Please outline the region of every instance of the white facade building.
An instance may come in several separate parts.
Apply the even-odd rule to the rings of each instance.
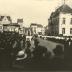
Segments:
[[[32,30],[32,34],[37,34],[38,30],[37,32],[37,25],[35,24],[31,24],[30,26]]]
[[[70,13],[65,13],[67,14],[60,13],[59,20],[59,34],[63,34],[65,36],[72,36],[72,14]],[[65,24],[64,22],[65,20]]]
[[[44,35],[44,27],[40,24],[38,24],[32,23],[30,26],[32,30],[32,34]]]
[[[0,17],[0,32],[3,32],[4,28],[5,28],[4,25],[7,25],[12,23],[11,17],[9,16],[5,16],[7,15],[3,16],[4,15],[1,16]]]
[[[62,6],[55,10],[57,11],[53,12],[52,13],[49,19],[48,29],[49,33],[48,31],[49,35],[53,35],[53,36],[57,35],[58,37],[58,35],[65,36],[72,36],[72,10],[68,5],[64,4]]]
[[[17,24],[19,23],[12,23],[12,20],[10,16],[6,15],[1,15],[0,18],[0,32],[8,31],[13,32],[19,32],[20,25]]]
[[[11,24],[11,20],[10,16],[4,16],[2,20],[1,19],[1,24]]]
[[[17,32],[18,34],[20,26],[16,23],[11,23],[13,24],[9,24],[3,25],[3,31]]]

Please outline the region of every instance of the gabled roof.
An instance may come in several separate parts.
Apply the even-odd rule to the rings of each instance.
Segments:
[[[32,23],[30,26],[32,26],[43,27],[41,24]]]
[[[37,24],[37,27],[44,27],[40,24]]]
[[[35,23],[31,23],[30,27],[31,26],[37,26],[37,24]]]
[[[4,17],[7,17],[8,20],[11,21],[11,17],[9,16],[0,16],[0,21],[2,21]]]
[[[60,12],[67,13],[72,13],[72,8],[71,8],[66,4],[64,4],[57,9],[56,10],[55,12],[52,12],[51,17],[54,17],[60,14]]]
[[[4,16],[0,16],[0,21],[3,21],[1,20],[5,17]]]
[[[7,16],[7,19],[10,21],[12,21],[10,16]]]
[[[13,23],[11,24],[3,24],[3,26],[12,26],[19,27],[21,26],[17,23]]]
[[[68,13],[72,13],[72,9],[66,4],[64,4],[56,10],[59,12],[63,12]]]

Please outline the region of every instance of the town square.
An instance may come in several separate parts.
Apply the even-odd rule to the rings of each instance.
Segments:
[[[31,0],[30,2],[29,0],[25,1],[25,0],[21,2],[22,1],[18,0],[18,3],[17,2],[17,0],[15,0],[16,2],[15,2],[11,0],[11,2],[8,0],[6,0],[5,3],[10,5],[9,9],[7,6],[3,6],[6,8],[5,13],[1,8],[1,11],[3,11],[3,14],[0,14],[0,69],[1,71],[5,70],[12,70],[35,71],[48,71],[65,70],[72,70],[72,4],[71,6],[72,2],[71,0],[52,0],[54,1],[46,0]],[[46,12],[47,9],[44,9],[47,7],[47,5],[49,10]],[[50,8],[51,5],[49,4],[53,4],[55,5]],[[7,14],[7,12],[12,14]],[[15,18],[15,17],[17,14],[17,18]],[[16,15],[13,17],[12,15]],[[3,1],[0,2],[4,3]],[[12,4],[12,7],[11,5],[9,4]],[[19,14],[20,17],[18,17]],[[15,5],[16,7],[13,6]],[[48,14],[48,18],[47,16]],[[46,5],[43,5],[44,4]],[[33,8],[34,7],[36,8]],[[27,10],[29,11],[26,11]]]

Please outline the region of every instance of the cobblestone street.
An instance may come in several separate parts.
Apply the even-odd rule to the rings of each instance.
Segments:
[[[48,41],[48,40],[44,40],[44,39],[38,38],[39,41],[39,44],[40,46],[43,46],[47,48],[48,51],[51,52],[52,55],[54,55],[54,53],[53,53],[53,49],[55,49],[57,45],[61,45],[63,47],[64,45],[59,43],[55,43],[56,42]],[[43,66],[43,64],[40,65],[38,64],[37,67],[35,67],[36,66],[36,64],[35,65],[32,65],[32,63],[31,64],[23,64],[23,63],[17,64],[17,65],[14,65],[14,67],[19,68],[19,69],[24,69],[24,70],[27,70],[27,69],[30,70],[31,69],[31,70],[34,70],[35,69],[35,70],[38,70],[38,68],[41,70],[43,70],[41,69],[43,67],[44,70],[48,69],[49,67],[47,66],[47,64]],[[33,41],[31,41],[31,49],[33,49],[34,48],[34,44]],[[52,69],[55,69],[55,68],[52,68]],[[40,67],[41,66],[41,68]],[[44,67],[45,66],[45,68]],[[51,68],[50,69],[51,70]],[[39,66],[39,67],[38,67]],[[34,67],[34,68],[33,67]],[[47,68],[48,67],[48,68]],[[33,68],[33,69],[32,68]]]
[[[54,47],[55,49],[57,45],[61,45],[64,49],[64,45],[59,43],[54,42],[47,40],[43,40],[45,39],[38,38],[39,42],[40,42],[39,45],[46,47],[48,50],[49,51],[53,54],[51,55],[54,55],[53,51]],[[31,48],[33,45],[34,48],[33,42],[31,42],[31,46],[32,44]]]

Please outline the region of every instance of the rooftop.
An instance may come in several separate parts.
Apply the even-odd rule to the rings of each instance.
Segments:
[[[72,8],[70,8],[67,4],[63,4],[63,5],[59,7],[59,8],[54,11],[56,12],[52,12],[51,16],[54,17],[60,14],[60,12],[65,13],[72,13]]]
[[[30,26],[32,26],[43,27],[41,24],[32,23]]]
[[[4,24],[4,26],[14,26],[19,27],[21,26],[16,23],[11,23],[13,24]]]
[[[4,17],[7,17],[8,20],[11,21],[11,17],[9,16],[5,16],[1,15],[0,17],[0,21],[2,21]]]

